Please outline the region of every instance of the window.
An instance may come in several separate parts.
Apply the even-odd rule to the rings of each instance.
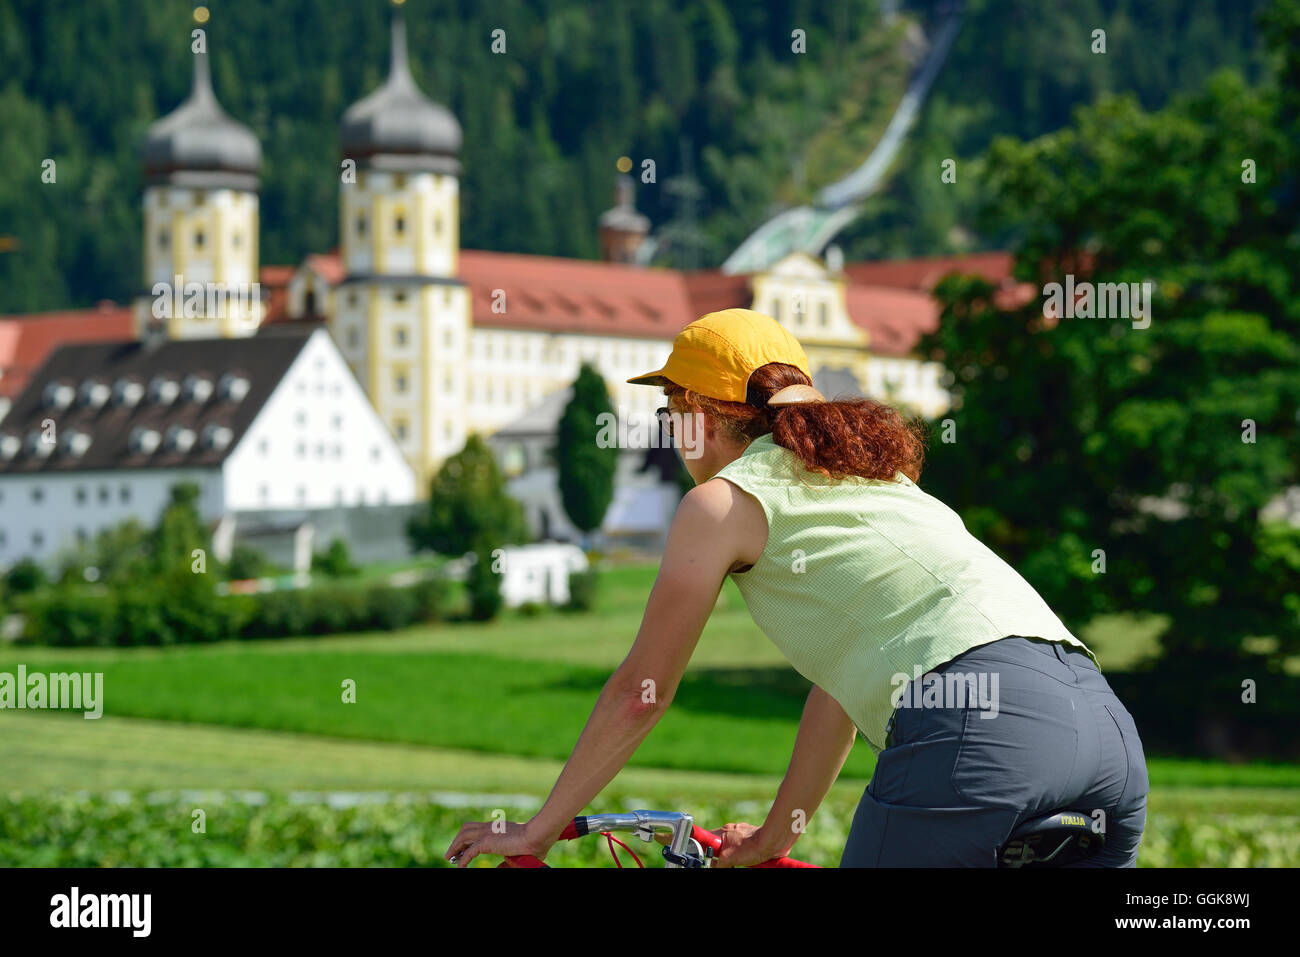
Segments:
[[[194,203],[196,207],[204,205],[206,200],[206,193],[202,190],[197,190],[194,195]]]
[[[300,458],[304,458],[306,454],[306,447],[305,443],[301,441],[297,443],[296,450],[296,455]]]
[[[335,504],[341,506],[344,504],[344,491],[342,487],[337,487],[335,493]]]
[[[394,302],[400,305],[405,304],[407,296],[404,290],[399,289],[399,290],[394,291],[393,296]]]
[[[824,328],[829,325],[829,312],[827,304],[823,302],[819,306],[819,325]]]
[[[443,346],[449,348],[453,346],[453,338],[451,328],[445,328],[443,331]]]
[[[88,539],[87,531],[82,527],[78,527],[75,532],[76,537],[78,544],[85,544]]]
[[[393,180],[393,186],[394,190],[401,190],[405,188],[406,184],[406,178],[404,173],[395,173]]]
[[[203,248],[205,244],[205,235],[203,230],[196,230],[194,238],[194,244],[196,248]]]
[[[44,546],[44,537],[42,532],[38,530],[32,533],[32,543],[33,547],[38,549]]]
[[[83,486],[78,486],[75,491],[75,497],[77,504],[84,504],[87,497],[86,490]]]
[[[395,431],[396,435],[399,440],[406,440],[408,433],[407,423],[401,419],[395,423]]]
[[[31,491],[31,497],[33,502],[40,503],[43,499],[43,489],[39,487],[34,487]]]
[[[443,419],[443,435],[445,439],[451,439],[453,431],[451,420],[447,419]]]
[[[158,246],[162,249],[166,250],[169,246],[170,240],[170,234],[168,228],[161,228],[158,234]]]
[[[101,485],[98,490],[98,498],[100,503],[109,503],[111,496],[111,489],[106,485]]]
[[[355,229],[357,237],[363,237],[366,232],[366,219],[364,214],[359,214],[356,219],[355,224]]]
[[[305,504],[306,500],[306,490],[305,486],[299,485],[296,490],[297,500],[299,505]]]
[[[453,379],[450,371],[444,373],[443,384],[443,391],[446,395],[452,393],[453,389]]]
[[[232,235],[232,244],[233,248],[238,249],[242,246],[242,234],[236,231]]]
[[[342,417],[339,413],[332,416],[332,428],[337,431],[342,429]]]
[[[395,376],[394,385],[395,391],[400,394],[407,392],[407,377],[403,374],[399,373]]]
[[[359,336],[356,328],[349,328],[347,331],[347,343],[350,350],[354,350],[357,349],[359,341]]]
[[[380,448],[377,446],[372,446],[371,451],[371,457],[372,461],[379,461],[380,457]]]
[[[130,486],[126,484],[122,484],[119,488],[119,501],[122,503],[128,503],[131,498],[131,491]]]
[[[296,413],[295,420],[297,425],[302,426],[306,426],[306,414],[304,410],[300,410]],[[305,383],[299,382],[300,391],[305,390]]]
[[[408,338],[407,328],[404,326],[397,326],[394,331],[394,336],[395,344],[399,346],[403,346],[407,344]]]
[[[781,316],[781,303],[779,299],[773,298],[771,305],[771,317],[780,322]]]
[[[441,237],[442,231],[442,218],[440,213],[435,213],[433,220],[433,231],[435,237]]]
[[[269,490],[267,485],[263,483],[259,487],[259,499],[262,504],[267,504],[269,500]]]
[[[405,220],[403,215],[399,213],[395,218],[394,223],[394,229],[396,234],[400,236],[404,233]]]
[[[318,443],[316,447],[316,456],[323,459],[325,456],[325,448],[324,443]]]
[[[356,307],[358,303],[358,297],[355,291],[348,292],[347,303],[349,307]]]
[[[258,450],[260,454],[265,455],[269,452],[269,443],[267,439],[263,438],[258,442]]]

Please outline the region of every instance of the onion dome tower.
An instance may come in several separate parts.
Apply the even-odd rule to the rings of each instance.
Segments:
[[[462,130],[452,112],[426,97],[411,74],[404,20],[400,9],[392,11],[389,73],[383,84],[344,111],[340,139],[340,252],[346,278],[334,289],[329,326],[338,345],[419,476],[424,489],[439,461],[463,447],[471,302],[468,289],[458,278],[459,222],[458,184]]]
[[[135,304],[137,335],[195,338],[247,336],[255,332],[262,319],[258,256],[260,143],[252,131],[227,115],[217,100],[211,83],[206,30],[193,31],[193,88],[184,103],[148,127],[140,149],[144,178],[143,292]],[[201,6],[195,10],[195,23],[206,23],[207,10]]]

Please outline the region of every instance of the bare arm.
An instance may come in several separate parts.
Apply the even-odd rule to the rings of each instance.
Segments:
[[[760,506],[724,480],[712,480],[694,488],[682,499],[669,532],[664,558],[637,635],[629,653],[604,686],[589,719],[545,804],[527,824],[509,826],[503,834],[492,831],[489,824],[476,822],[464,825],[445,854],[463,867],[479,853],[545,855],[564,829],[616,776],[670,705],[729,569],[736,564],[756,559],[754,512]]]
[[[806,701],[789,767],[766,819],[756,836],[766,858],[786,856],[802,832],[802,826],[810,820],[839,774],[855,742],[857,727],[836,700],[818,686],[814,686]]]

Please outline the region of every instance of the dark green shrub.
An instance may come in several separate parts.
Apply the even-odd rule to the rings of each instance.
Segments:
[[[570,573],[568,581],[570,597],[564,609],[570,611],[590,611],[594,606],[598,589],[598,574],[596,569],[593,565],[584,571]]]
[[[412,587],[411,591],[416,601],[415,622],[426,623],[440,620],[444,613],[447,597],[447,585],[445,579],[439,576],[421,581]]]
[[[312,571],[321,573],[331,577],[344,577],[356,575],[359,570],[351,561],[349,548],[344,540],[335,538],[325,552],[314,554],[312,561]]]
[[[413,623],[417,618],[418,602],[410,588],[396,588],[384,585],[371,587],[368,591],[369,616],[371,627],[381,630],[395,630]]]
[[[503,597],[501,593],[501,576],[493,571],[490,553],[483,551],[478,554],[475,561],[468,568],[466,586],[469,602],[469,616],[471,620],[484,621],[494,619],[499,613],[503,603]]]
[[[55,587],[34,597],[27,607],[27,616],[22,637],[26,643],[68,647],[111,646],[117,639],[118,600],[113,594],[93,592],[83,587]]]
[[[8,591],[12,594],[27,594],[35,591],[47,583],[48,577],[44,568],[31,558],[24,558],[13,565],[6,574],[5,580]]]
[[[233,547],[227,567],[227,579],[236,581],[254,579],[270,575],[274,571],[274,567],[264,553],[253,547],[241,544]]]

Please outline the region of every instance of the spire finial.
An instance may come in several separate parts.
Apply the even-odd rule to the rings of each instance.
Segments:
[[[195,46],[192,99],[214,99],[211,81],[210,67],[208,58],[206,30]],[[193,12],[193,19],[195,23],[201,25],[206,24],[209,18],[209,12],[206,6],[197,6]]]
[[[407,49],[405,25],[401,9],[404,0],[392,0],[394,8],[391,27],[390,81],[411,82]]]

